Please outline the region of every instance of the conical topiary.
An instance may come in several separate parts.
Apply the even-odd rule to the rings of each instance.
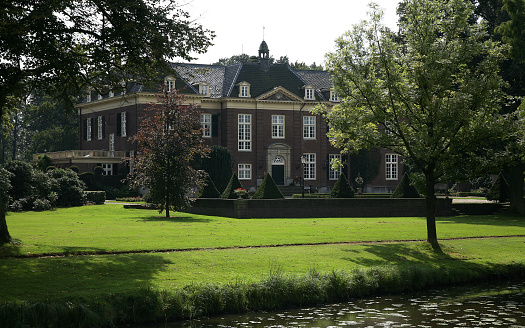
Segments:
[[[350,185],[344,173],[341,173],[341,174],[334,186],[330,194],[331,199],[332,198],[353,198],[355,194],[354,190]]]
[[[489,190],[486,196],[486,199],[492,201],[496,201],[501,203],[505,202],[509,200],[510,192],[510,188],[508,184],[502,174],[500,173],[492,186]]]
[[[239,197],[238,196],[235,192],[236,189],[243,188],[242,184],[240,182],[237,177],[236,173],[234,172],[231,177],[229,182],[222,194],[220,198],[227,199],[236,199]],[[248,198],[248,197],[247,193],[243,198]]]
[[[267,173],[262,183],[257,190],[253,196],[252,199],[275,199],[284,198],[284,196],[278,187],[273,179],[270,174]]]
[[[217,189],[213,181],[207,173],[204,183],[204,185],[197,197],[200,198],[220,198],[221,196],[220,192]]]
[[[402,178],[394,192],[392,193],[391,197],[394,198],[419,198],[421,197],[415,186],[411,185],[409,175],[405,172]]]

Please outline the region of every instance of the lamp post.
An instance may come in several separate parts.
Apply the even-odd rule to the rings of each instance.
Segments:
[[[302,172],[302,198],[304,198],[304,193],[305,173],[304,173],[306,161],[306,156],[304,155],[301,156]]]

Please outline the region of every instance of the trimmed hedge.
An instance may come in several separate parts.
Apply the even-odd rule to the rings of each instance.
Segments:
[[[332,198],[353,198],[355,194],[354,190],[350,185],[344,173],[341,173],[341,174],[333,188],[330,194],[331,199]]]
[[[507,182],[502,174],[500,173],[497,178],[496,180],[488,192],[486,196],[486,199],[490,201],[496,201],[502,203],[508,201],[510,197],[510,188]]]
[[[203,188],[197,196],[197,198],[221,198],[221,194],[220,193],[217,189],[214,183],[209,174],[206,174],[206,176]]]
[[[97,205],[104,204],[106,199],[106,192],[104,191],[87,191],[86,194],[87,202],[89,203],[93,203]]]
[[[243,188],[242,184],[240,182],[237,177],[235,171],[232,175],[228,184],[221,196],[221,198],[226,199],[236,199],[239,197],[238,196],[235,192],[236,189]],[[248,198],[250,197],[246,194],[243,198]]]
[[[405,172],[405,173],[402,178],[394,192],[392,193],[391,197],[394,198],[419,198],[421,197],[415,186],[412,185],[410,181],[409,175]]]
[[[253,196],[252,199],[277,199],[284,198],[284,196],[269,173],[268,172],[262,183],[257,190]]]

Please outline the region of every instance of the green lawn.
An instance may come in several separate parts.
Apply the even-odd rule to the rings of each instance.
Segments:
[[[439,267],[462,266],[489,266],[523,261],[525,257],[525,237],[448,240],[441,242],[445,254],[435,254],[424,242],[401,242],[426,239],[425,218],[356,218],[274,219],[237,219],[176,213],[176,217],[166,219],[153,210],[124,210],[121,205],[100,205],[45,212],[10,213],[7,219],[11,235],[22,240],[22,246],[0,246],[0,263],[2,300],[31,300],[77,296],[90,296],[134,290],[143,287],[166,288],[179,287],[192,283],[244,281],[257,281],[269,274],[273,269],[289,273],[304,273],[311,270],[327,271],[388,264],[411,265],[418,263]],[[449,218],[439,218],[437,224],[439,238],[459,238],[481,236],[525,236],[525,219],[508,216],[462,216]],[[26,258],[27,255],[84,252],[102,252],[149,251],[144,253],[114,254],[92,254],[79,256]],[[293,244],[298,246],[278,247],[256,247]],[[399,241],[395,243],[375,243],[390,240]],[[360,245],[343,243],[365,241]],[[304,245],[310,243],[329,243],[321,245]],[[8,255],[23,256],[14,259]]]

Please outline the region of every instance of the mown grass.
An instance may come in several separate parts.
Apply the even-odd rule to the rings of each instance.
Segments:
[[[177,213],[171,218],[167,219],[154,210],[123,209],[122,205],[107,205],[71,208],[45,212],[8,213],[7,221],[11,235],[23,241],[21,246],[0,248],[0,256],[6,256],[65,253],[92,252],[118,252],[259,246],[264,245],[283,245],[366,241],[413,240],[424,240],[426,236],[426,218],[409,217],[381,218],[319,218],[297,219],[238,219]],[[438,219],[438,238],[457,238],[483,236],[525,235],[525,220],[516,217],[500,215],[496,216],[463,216]]]
[[[7,217],[11,235],[24,241],[22,245],[0,246],[0,288],[1,292],[0,319],[18,326],[61,326],[61,322],[74,322],[77,327],[111,326],[124,323],[145,323],[226,313],[264,310],[294,306],[312,305],[379,293],[399,292],[493,277],[524,277],[525,237],[441,240],[442,253],[434,252],[426,242],[407,242],[426,238],[426,221],[422,218],[237,219],[176,213],[176,217],[168,219],[151,210],[124,210],[121,205],[100,205],[46,212],[11,213]],[[455,238],[525,235],[525,219],[516,217],[497,215],[438,218],[438,237]],[[28,257],[36,254],[57,254],[61,256]],[[271,247],[267,246],[293,244],[297,246]],[[70,256],[84,251],[89,254]],[[105,254],[112,252],[129,252],[120,254]]]

